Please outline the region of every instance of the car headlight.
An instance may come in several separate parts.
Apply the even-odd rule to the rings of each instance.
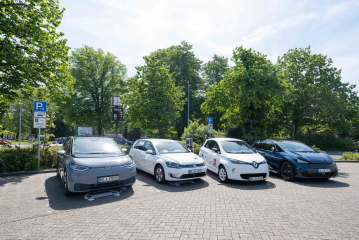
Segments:
[[[228,160],[234,164],[247,164],[247,163],[242,161],[228,158]]]
[[[292,158],[298,163],[303,164],[310,164],[310,162],[302,160],[296,158]]]
[[[267,162],[268,161],[264,160],[263,161],[258,164],[266,164]]]
[[[79,165],[72,163],[71,162],[69,166],[70,168],[71,169],[75,171],[85,171],[90,169],[90,167],[86,167],[86,166]]]
[[[166,164],[169,168],[181,168],[181,165],[178,163],[167,161]]]
[[[132,167],[134,163],[132,162],[134,161],[130,160],[129,161],[123,164],[122,166],[127,167]]]

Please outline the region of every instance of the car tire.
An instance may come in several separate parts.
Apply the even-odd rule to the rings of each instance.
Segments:
[[[293,181],[295,178],[295,173],[293,167],[291,163],[287,161],[286,161],[282,163],[280,169],[280,173],[283,179],[287,181]]]
[[[72,194],[68,189],[68,181],[67,176],[67,172],[65,169],[64,174],[64,182],[63,180],[64,186],[64,195],[67,197],[72,195]]]
[[[161,165],[157,165],[155,169],[155,176],[157,183],[162,184],[166,182],[165,177],[165,173],[163,167]]]
[[[220,182],[224,183],[228,182],[228,175],[226,170],[224,166],[220,166],[219,169],[218,173],[218,177]]]

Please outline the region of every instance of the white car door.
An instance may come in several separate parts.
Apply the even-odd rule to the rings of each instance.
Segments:
[[[156,159],[155,155],[156,153],[152,143],[150,141],[146,141],[146,142],[144,146],[145,151],[150,150],[152,150],[152,152],[155,154],[148,154],[145,152],[144,159],[143,164],[144,162],[144,167],[146,171],[152,174],[154,174],[154,167],[156,163],[155,164]]]
[[[212,155],[211,145],[212,146],[214,141],[212,140],[207,140],[204,146],[201,148],[200,157],[202,157],[205,163],[205,164],[209,170],[214,171]]]
[[[136,165],[136,167],[140,169],[144,169],[144,168],[143,159],[142,161],[144,150],[143,152],[145,141],[141,140],[136,144],[136,146],[134,148],[133,159]]]

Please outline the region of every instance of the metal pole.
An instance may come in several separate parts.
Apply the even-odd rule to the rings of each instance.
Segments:
[[[19,147],[20,149],[21,141],[21,120],[22,106],[22,100],[20,100],[20,118],[19,133]]]
[[[41,130],[39,127],[38,140],[38,170],[40,170],[40,145],[41,137],[40,139]]]
[[[190,104],[189,106],[190,102],[190,86],[192,85],[188,84],[188,123],[187,128],[189,128],[189,110]]]
[[[115,121],[115,126],[116,130],[115,128],[116,131],[115,136],[115,140],[117,141],[118,136],[117,138],[118,134],[118,121]]]

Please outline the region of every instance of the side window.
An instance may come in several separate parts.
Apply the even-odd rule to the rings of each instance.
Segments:
[[[265,145],[265,150],[270,151],[271,151],[271,148],[274,147],[275,147],[275,145],[273,141],[264,141]]]
[[[136,149],[140,150],[145,151],[144,148],[145,141],[140,141],[136,144],[135,149]]]
[[[213,145],[210,143],[214,142],[212,140],[208,140],[205,145],[204,147],[209,148],[207,149],[211,149],[211,145]]]
[[[219,150],[220,150],[219,146],[217,142],[213,141],[213,143],[211,149],[215,148]]]
[[[151,142],[147,141],[144,146],[144,151],[151,150],[152,150],[154,154],[155,152],[155,150]]]
[[[65,150],[65,152],[69,143],[69,140],[71,139],[68,139],[63,143],[62,150]]]
[[[71,139],[67,139],[65,143],[67,144],[65,145],[64,143],[64,149],[67,155],[70,155],[71,153],[72,146],[72,142]]]

